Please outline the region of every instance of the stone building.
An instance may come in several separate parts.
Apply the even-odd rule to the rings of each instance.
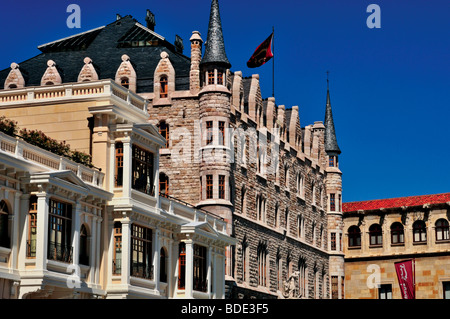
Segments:
[[[40,122],[28,121],[11,109],[7,115],[31,129],[39,128],[59,140],[64,140],[78,150],[97,156],[121,157],[127,148],[125,142],[136,129],[157,127],[160,135],[166,139],[158,153],[158,171],[150,190],[160,189],[162,204],[166,198],[175,198],[226,223],[226,234],[234,238],[236,245],[227,245],[227,236],[218,252],[226,246],[225,277],[227,298],[343,298],[344,271],[342,246],[339,241],[343,234],[341,172],[338,165],[339,149],[334,128],[329,89],[326,97],[325,120],[301,127],[299,107],[278,105],[273,97],[264,98],[259,83],[259,75],[243,76],[242,71],[232,71],[226,52],[218,1],[212,0],[208,31],[205,44],[201,34],[194,30],[190,39],[190,57],[185,56],[183,40],[177,36],[173,44],[155,31],[155,16],[148,10],[145,26],[129,16],[121,17],[105,26],[39,46],[42,54],[0,72],[0,80],[5,82],[0,103],[28,103],[26,99],[38,97],[43,105],[49,105],[46,99],[77,95],[87,112],[59,105],[68,112],[67,117],[47,117]],[[107,172],[107,189],[115,192],[116,165],[103,159],[97,165]],[[103,94],[111,91],[111,100],[101,101],[86,99],[84,94]],[[113,107],[116,100],[121,100],[133,106],[128,110]],[[72,121],[80,128],[74,131],[64,121]],[[124,181],[122,192],[129,192],[130,181]],[[93,91],[99,82],[104,91]]]
[[[394,264],[396,262],[411,259],[415,259],[415,290],[417,299],[450,299],[450,244],[449,229],[450,207],[450,193],[427,195],[345,203],[343,204],[344,218],[345,288],[345,298],[387,299],[402,299]]]

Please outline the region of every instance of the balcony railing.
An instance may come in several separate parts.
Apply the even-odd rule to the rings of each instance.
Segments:
[[[36,102],[40,103],[44,100],[53,100],[76,99],[78,98],[83,99],[90,96],[95,97],[113,97],[125,102],[130,109],[135,109],[147,113],[147,106],[148,102],[143,98],[134,93],[111,80],[94,81],[78,83],[67,83],[59,85],[48,86],[28,87],[10,90],[0,90],[0,106],[4,104],[31,103]]]
[[[140,278],[153,280],[153,265],[146,265],[141,263],[133,262],[132,261],[131,268],[131,276],[132,276]]]
[[[58,243],[53,242],[49,242],[48,249],[48,259],[50,260],[54,260],[68,263],[72,263],[73,259],[72,258],[72,247]]]
[[[13,157],[42,165],[57,170],[69,170],[75,173],[83,182],[102,188],[105,174],[95,169],[76,163],[69,159],[52,153],[30,144],[17,137],[12,137],[6,134],[0,132],[0,150],[10,153]]]

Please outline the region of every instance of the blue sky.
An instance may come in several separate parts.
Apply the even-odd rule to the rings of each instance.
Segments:
[[[220,7],[227,54],[232,66],[232,71],[242,71],[245,76],[260,73],[263,97],[272,95],[272,61],[257,69],[247,69],[246,63],[256,47],[275,29],[275,95],[277,104],[289,107],[299,105],[301,126],[324,120],[326,94],[326,71],[330,70],[330,91],[338,142],[341,149],[340,166],[343,172],[344,202],[404,196],[450,192],[450,167],[446,161],[450,156],[450,105],[448,96],[450,92],[450,1],[385,0],[281,0],[277,1],[259,0],[220,0]],[[189,39],[193,30],[199,30],[206,41],[210,4],[210,0],[123,1],[107,0],[87,1],[83,0],[57,1],[9,1],[0,5],[0,69],[8,68],[11,62],[19,63],[38,54],[36,46],[113,22],[116,14],[131,15],[144,24],[146,8],[156,15],[156,32],[173,42],[177,33],[185,40],[185,53],[189,55]],[[65,23],[69,15],[66,11],[68,4],[78,4],[81,9],[81,29],[69,29]],[[370,14],[366,10],[369,4],[378,4],[381,10],[381,29],[369,29],[365,21]]]

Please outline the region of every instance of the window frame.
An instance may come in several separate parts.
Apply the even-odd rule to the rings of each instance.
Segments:
[[[153,280],[153,249],[152,245],[153,241],[153,230],[149,228],[133,223],[131,226],[130,259],[130,276],[136,277],[144,279]]]
[[[416,220],[413,224],[413,243],[418,244],[427,242],[427,227],[425,221],[421,220]],[[420,237],[419,238],[419,240],[416,240],[416,236]],[[419,225],[422,226],[424,227],[419,227]]]
[[[435,234],[436,242],[442,242],[450,240],[450,236],[449,223],[446,219],[442,218],[439,218],[435,223]]]
[[[355,225],[353,225],[348,228],[348,247],[351,248],[361,248],[361,239],[362,239],[361,235],[361,231],[359,227]]]
[[[206,176],[206,199],[213,199],[214,194],[213,191],[214,187],[213,183],[214,179],[213,180],[213,175],[209,174],[207,175]]]
[[[154,196],[154,160],[155,156],[152,152],[133,144],[132,151],[132,189],[149,195]]]
[[[160,98],[168,98],[168,78],[166,75],[162,75],[160,78]]]
[[[404,229],[403,225],[399,222],[395,222],[391,225],[390,229],[391,233],[391,245],[394,246],[404,246],[405,242]]]
[[[72,204],[57,200],[51,198],[49,203],[48,222],[48,247],[47,258],[50,260],[54,260],[69,263],[73,262],[72,261]],[[60,236],[56,235],[60,232]]]
[[[383,233],[381,225],[377,224],[372,224],[369,228],[369,247],[381,247],[383,244]],[[371,239],[375,239],[373,244],[373,240]]]

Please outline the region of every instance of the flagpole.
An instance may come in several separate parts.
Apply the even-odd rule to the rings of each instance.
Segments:
[[[273,75],[272,79],[273,83],[272,87],[273,91],[272,92],[272,96],[275,97],[275,61],[274,44],[274,25],[273,28],[273,34],[272,45],[273,61]]]

